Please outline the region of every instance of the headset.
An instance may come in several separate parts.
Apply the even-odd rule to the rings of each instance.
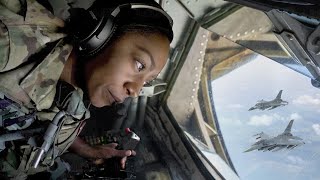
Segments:
[[[75,33],[73,33],[73,43],[77,49],[78,53],[83,56],[90,56],[94,55],[98,52],[105,46],[112,36],[116,30],[118,25],[116,20],[121,13],[122,12],[133,10],[141,10],[139,9],[145,10],[145,9],[154,11],[154,12],[162,14],[168,21],[172,29],[173,21],[169,15],[165,11],[160,8],[142,3],[125,3],[127,4],[122,4],[116,7],[107,13],[103,11],[101,16],[93,10],[83,10],[75,14],[81,17],[85,17],[85,19],[79,19],[74,29]],[[89,21],[89,24],[88,24],[84,25],[85,21]],[[87,29],[85,33],[81,32],[83,29]],[[94,24],[90,24],[93,20],[95,23]],[[88,14],[84,16],[83,13]],[[87,26],[94,26],[93,28]]]

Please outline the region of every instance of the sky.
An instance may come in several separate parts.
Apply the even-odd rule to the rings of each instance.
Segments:
[[[212,82],[212,91],[217,115],[223,137],[231,159],[241,179],[246,180],[275,180],[279,179],[302,180],[320,180],[320,174],[318,170],[320,166],[320,90],[312,86],[309,78],[263,56],[259,55],[256,59],[248,63],[224,76]],[[282,150],[275,152],[270,152],[254,151],[243,153],[246,150],[256,141],[253,135],[262,132],[272,136],[282,133],[291,119],[294,119],[292,130],[292,135],[301,137],[306,144],[291,150]],[[289,105],[270,110],[260,111],[261,110],[248,111],[259,99],[270,100],[274,99],[280,90],[283,90],[282,99],[289,102]]]

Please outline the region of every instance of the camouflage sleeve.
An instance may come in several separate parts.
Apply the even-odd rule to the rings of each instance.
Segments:
[[[11,11],[17,13],[20,11],[21,5],[19,0],[0,0],[0,4],[1,4]]]
[[[64,26],[64,22],[60,19],[54,16],[46,9],[34,0],[26,0],[26,13],[25,17],[18,14],[19,8],[15,8],[14,5],[19,0],[0,0],[0,72],[2,72],[10,70],[29,60],[32,55],[40,51],[45,48],[47,43],[53,42],[62,38],[65,37],[65,34],[58,32],[58,29]]]

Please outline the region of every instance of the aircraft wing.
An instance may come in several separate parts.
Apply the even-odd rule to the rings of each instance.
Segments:
[[[269,105],[265,105],[263,106],[258,109],[264,110],[270,108],[270,106]]]
[[[257,136],[256,140],[257,139],[261,139],[262,140],[266,139],[270,139],[270,136],[266,134],[263,132],[260,133],[253,136]]]
[[[290,139],[303,140],[302,138],[295,136],[291,136],[289,137]]]
[[[274,152],[275,152],[283,149],[287,147],[286,145],[280,145],[278,146],[271,151]]]
[[[279,107],[279,105],[275,106],[270,106],[272,107],[267,110],[271,110],[275,108]]]

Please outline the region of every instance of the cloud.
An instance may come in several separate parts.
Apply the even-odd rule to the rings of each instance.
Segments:
[[[298,120],[302,119],[302,116],[297,113],[293,113],[291,114],[289,119],[292,120],[290,119]]]
[[[289,163],[273,161],[271,160],[263,162],[264,168],[277,169],[277,171],[292,173],[297,175],[301,172],[306,168],[306,163],[304,163],[300,164],[301,161],[299,161],[299,158],[294,157],[290,157],[289,161]],[[294,161],[294,163],[292,162],[291,161]],[[299,163],[297,163],[298,161]]]
[[[238,118],[234,118],[220,117],[219,120],[219,122],[223,123],[221,124],[230,125],[234,125],[239,126],[243,124]]]
[[[287,160],[292,164],[297,165],[305,165],[308,163],[301,158],[297,156],[289,156],[291,155],[287,156]]]
[[[320,136],[320,124],[313,124],[312,127],[316,134]]]
[[[274,117],[272,116],[264,115],[258,116],[254,115],[256,116],[252,116],[247,124],[249,125],[256,126],[267,126],[271,125],[274,120]]]
[[[227,105],[228,108],[235,109],[240,109],[244,107],[243,105],[239,104],[231,104]]]
[[[276,113],[272,114],[272,116],[274,119],[275,120],[287,121],[289,119],[287,118],[282,116]]]
[[[302,119],[302,117],[301,115],[297,113],[293,113],[288,116],[285,117],[280,115],[276,113],[273,114],[269,115],[266,115],[266,114],[259,116],[255,115],[251,117],[249,121],[247,123],[248,125],[257,126],[270,126],[273,122],[278,121],[288,122],[292,119],[297,120]]]
[[[308,95],[304,95],[300,96],[297,98],[293,100],[293,104],[302,105],[320,106],[320,94],[317,94],[313,96]]]

